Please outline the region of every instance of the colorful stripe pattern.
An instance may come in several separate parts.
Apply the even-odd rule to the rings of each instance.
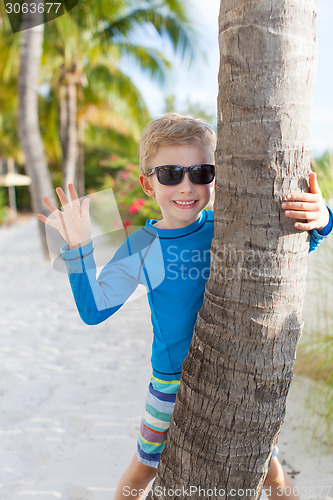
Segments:
[[[180,384],[180,380],[172,380],[166,381],[159,379],[152,375],[149,386],[143,418],[141,422],[140,429],[138,436],[137,447],[137,454],[139,461],[147,465],[157,468],[160,459],[160,455],[165,445],[167,435],[176,398],[176,394]]]
[[[165,446],[167,435],[176,398],[176,394],[179,387],[180,381],[176,380],[165,381],[157,378],[152,375],[149,386],[143,418],[141,422],[137,443],[137,457],[140,462],[155,468],[157,468],[159,463],[161,452]],[[277,455],[278,451],[277,445],[272,454],[271,460]]]

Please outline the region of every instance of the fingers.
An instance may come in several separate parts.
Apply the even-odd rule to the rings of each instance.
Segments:
[[[58,196],[60,201],[63,208],[65,208],[66,205],[69,205],[69,201],[68,201],[66,196],[64,192],[61,187],[57,187],[56,190],[56,192]]]
[[[309,211],[315,211],[319,210],[320,206],[316,202],[312,203],[306,202],[298,202],[294,201],[296,202],[283,202],[281,206],[284,209],[298,210]]]
[[[311,173],[309,176],[309,181],[310,193],[316,194],[320,194],[321,196],[321,191],[318,184],[317,175],[315,172],[311,172]]]
[[[298,222],[294,224],[294,226],[296,229],[309,231],[315,229],[316,227],[316,222],[314,221],[309,221],[311,222],[304,223]]]
[[[318,212],[302,211],[293,210],[291,211],[286,211],[285,214],[287,217],[301,219],[316,220],[318,217]]]
[[[301,192],[297,193],[291,193],[287,195],[287,201],[295,200],[300,201],[309,202],[311,203],[316,202],[320,200],[321,196],[319,196],[319,193],[312,193]]]
[[[44,196],[43,201],[46,206],[50,211],[52,213],[53,213],[59,210],[58,209],[46,196],[45,198]]]
[[[82,203],[81,210],[81,216],[84,217],[90,214],[89,213],[90,199],[86,197]]]
[[[68,190],[71,197],[72,205],[75,206],[80,206],[80,203],[78,195],[73,184],[68,184]]]
[[[47,222],[47,217],[42,214],[37,214],[37,218],[42,222],[47,223],[46,220]]]
[[[287,195],[287,199],[290,200],[294,199],[295,200],[307,201],[309,202],[318,201],[322,196],[322,194],[319,186],[317,177],[317,173],[313,172],[311,172],[309,176],[309,184],[310,192],[308,193],[302,192],[296,193],[292,193]]]
[[[68,200],[62,188],[58,187],[57,189],[56,187],[56,192],[62,205],[63,209],[70,207],[80,208],[80,200],[73,184],[68,184],[68,190],[71,200],[71,202]]]
[[[57,228],[57,221],[56,219],[52,219],[49,215],[49,218],[42,214],[37,214],[37,218],[42,222],[52,227]]]

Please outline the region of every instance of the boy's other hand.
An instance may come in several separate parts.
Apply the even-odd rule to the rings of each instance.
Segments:
[[[41,214],[37,214],[38,219],[50,226],[55,228],[68,243],[71,249],[77,248],[85,244],[91,240],[91,222],[89,212],[89,207],[90,199],[86,198],[81,205],[76,191],[73,184],[69,184],[68,189],[71,199],[70,203],[60,187],[56,188],[56,192],[59,198],[61,205],[61,209],[58,209],[47,197],[43,198],[43,202],[50,211],[53,217],[49,216],[47,217]]]
[[[315,229],[319,231],[324,229],[329,222],[329,213],[317,181],[317,174],[311,171],[309,178],[310,193],[306,193],[302,192],[298,193],[292,193],[287,195],[287,201],[284,201],[281,205],[283,209],[286,209],[285,215],[290,218],[303,219],[307,222],[296,222],[294,225],[297,229],[310,231],[310,230]]]

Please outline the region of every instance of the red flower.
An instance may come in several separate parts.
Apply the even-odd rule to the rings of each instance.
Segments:
[[[118,156],[116,155],[112,155],[111,158],[112,161],[116,161],[118,158]]]
[[[122,172],[121,175],[122,179],[126,179],[128,177],[128,173],[126,172]]]
[[[129,226],[131,225],[131,221],[129,220],[125,220],[123,223],[123,225],[125,229]]]
[[[134,201],[130,206],[128,212],[131,214],[135,213],[139,211],[139,207],[137,207],[137,206]]]
[[[145,205],[145,201],[142,199],[138,199],[133,202],[132,203],[129,208],[129,213],[135,213],[139,211],[141,207],[142,207]]]
[[[121,193],[120,191],[120,197],[124,198],[125,196],[126,198],[126,194],[123,190]]]

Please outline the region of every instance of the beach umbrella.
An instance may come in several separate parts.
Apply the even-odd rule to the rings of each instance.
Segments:
[[[16,201],[15,186],[27,186],[31,184],[31,179],[29,176],[20,174],[14,171],[14,164],[7,160],[8,173],[4,174],[5,175],[0,175],[0,186],[8,187],[10,212],[15,217],[17,217],[17,210]]]

